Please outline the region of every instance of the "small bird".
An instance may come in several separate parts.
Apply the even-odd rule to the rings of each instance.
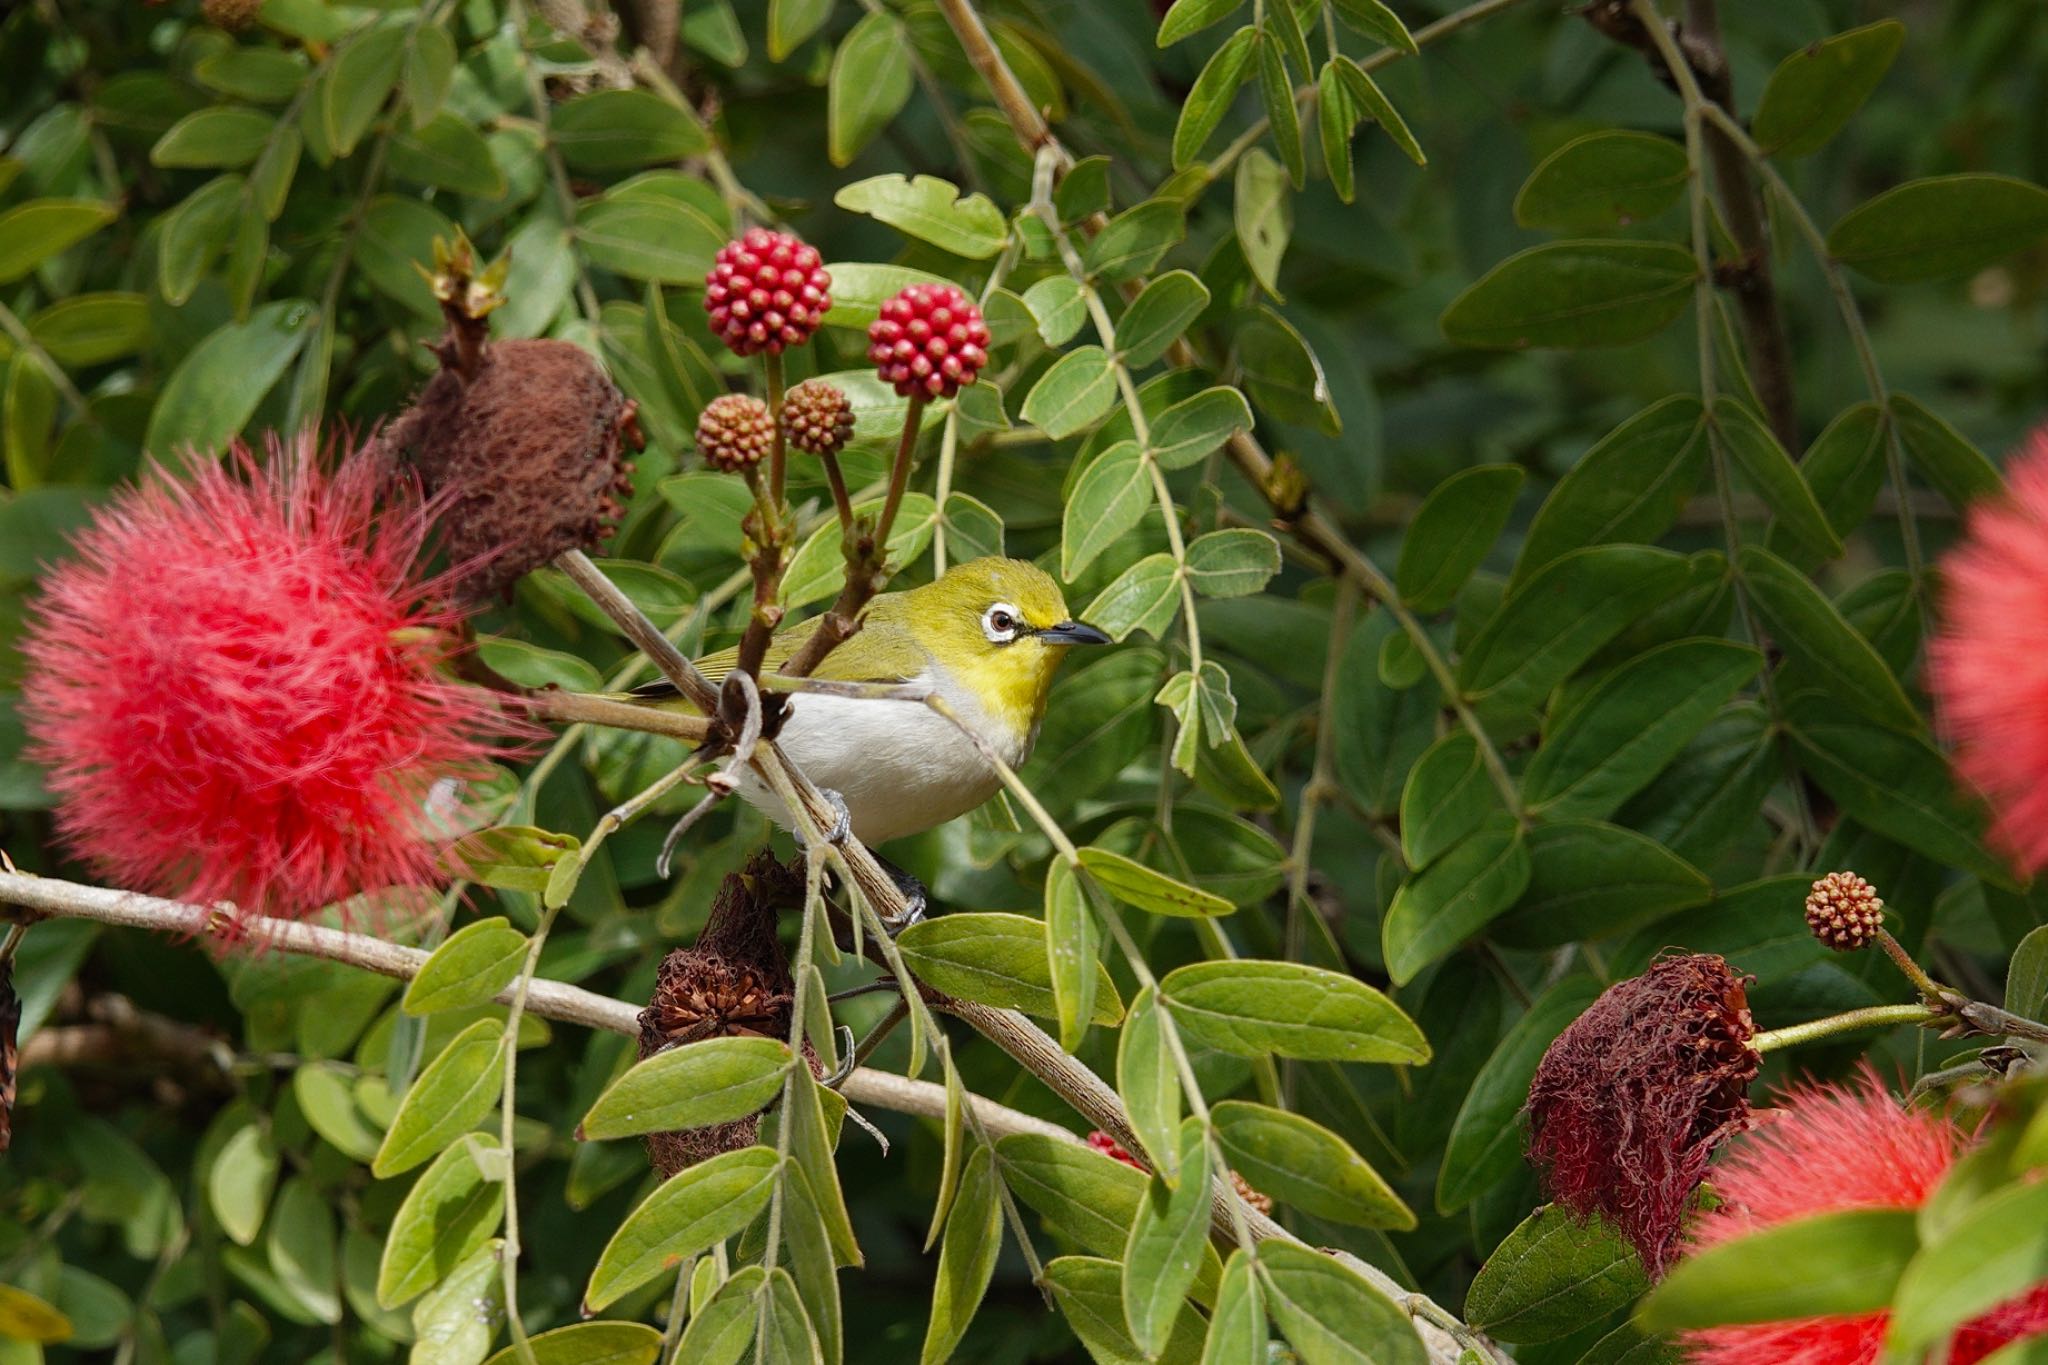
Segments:
[[[1024,763],[1035,743],[1055,673],[1070,647],[1111,643],[1104,631],[1072,619],[1054,578],[1025,560],[989,557],[960,563],[927,586],[876,596],[861,614],[862,629],[828,655],[814,675],[821,680],[929,686],[1013,768]],[[777,742],[802,773],[843,801],[852,834],[869,847],[934,827],[981,805],[1001,787],[999,775],[951,720],[920,702],[811,694],[795,694]],[[816,629],[815,617],[776,636],[763,667],[763,687],[774,688],[773,672]],[[757,777],[745,775],[738,793],[786,829],[791,821],[781,803]],[[663,681],[634,690],[635,700],[683,707],[673,685]],[[738,651],[726,650],[698,661],[698,668],[716,683],[730,672]]]

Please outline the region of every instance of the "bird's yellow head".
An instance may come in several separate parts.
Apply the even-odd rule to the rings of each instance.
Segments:
[[[958,564],[931,584],[904,594],[907,620],[921,647],[956,679],[973,692],[994,719],[1021,727],[1036,726],[1057,668],[1071,646],[1110,643],[1110,637],[1098,629],[1072,619],[1059,586],[1051,576],[1027,561],[989,557]]]

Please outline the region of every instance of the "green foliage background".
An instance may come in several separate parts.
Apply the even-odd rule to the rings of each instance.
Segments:
[[[1792,69],[1754,133],[1849,273],[1854,324],[1782,199],[1771,232],[1797,407],[1789,452],[1757,411],[1731,291],[1709,291],[1713,421],[1705,415],[1680,102],[1648,58],[1548,4],[1508,4],[1405,56],[1440,6],[1179,0],[1166,24],[1141,4],[994,0],[982,9],[1000,53],[1075,160],[1049,201],[1088,283],[1071,276],[1033,198],[1033,166],[935,3],[689,3],[675,61],[628,63],[651,5],[617,42],[562,33],[563,6],[492,0],[356,6],[276,0],[233,36],[184,1],[30,0],[0,20],[0,833],[23,869],[65,872],[9,700],[34,579],[97,500],[155,456],[317,421],[360,432],[395,413],[427,375],[438,316],[415,265],[456,228],[512,264],[498,336],[562,335],[596,350],[640,408],[651,442],[614,556],[627,591],[691,648],[728,643],[742,618],[738,482],[696,468],[688,436],[701,404],[748,374],[707,336],[697,288],[738,220],[780,219],[820,248],[836,274],[834,322],[792,371],[841,374],[861,410],[855,487],[880,479],[902,406],[866,376],[860,325],[899,284],[931,274],[984,294],[998,345],[985,381],[929,426],[911,505],[905,576],[1000,545],[1059,571],[1075,609],[1128,639],[1064,677],[1026,780],[1076,842],[1132,856],[1235,907],[1214,921],[1123,912],[1153,972],[1229,955],[1310,963],[1387,990],[1434,1047],[1425,1068],[1193,1049],[1205,1098],[1283,1103],[1342,1138],[1306,1171],[1387,1182],[1368,1210],[1276,1187],[1282,1219],[1312,1245],[1344,1247],[1547,1362],[1621,1359],[1639,1275],[1524,1262],[1537,1193],[1512,1127],[1535,1056],[1596,990],[1672,944],[1729,956],[1768,1028],[1904,997],[1883,962],[1829,957],[1797,918],[1811,876],[1849,866],[1879,884],[1905,943],[1980,998],[1999,1000],[2016,950],[2012,1008],[2039,1017],[2045,903],[2004,871],[1934,745],[1917,680],[1935,557],[2045,402],[2048,12],[2019,3],[1727,5],[1727,60],[1745,118],[1781,62],[1824,37],[1897,17]],[[489,1007],[407,1017],[394,982],[284,957],[219,967],[194,948],[64,920],[36,926],[23,947],[24,1039],[108,993],[217,1035],[231,1062],[28,1071],[0,1193],[0,1279],[61,1308],[71,1341],[32,1345],[33,1310],[0,1293],[0,1361],[386,1359],[490,1289],[461,1270],[420,1308],[376,1300],[380,1251],[414,1176],[368,1169],[409,1077]],[[521,1305],[532,1330],[574,1323],[593,1264],[651,1182],[637,1141],[574,1141],[575,1122],[629,1061],[627,1040],[527,1018],[521,1027],[518,1177],[525,1226]],[[767,830],[741,811],[693,835],[673,883],[653,875],[663,819],[623,830],[587,865],[539,970],[632,1001]],[[944,1167],[938,1126],[880,1114],[890,1154],[849,1128],[837,1164],[867,1266],[840,1275],[847,1359],[908,1360],[926,1337],[935,1268],[919,1249]],[[624,642],[548,570],[486,619],[488,662],[518,681],[590,688],[636,668]],[[948,908],[1040,915],[1052,845],[996,810],[894,849]],[[681,757],[669,740],[578,737],[505,779],[504,820],[578,834]],[[993,1361],[1116,1356],[1074,1313],[1115,1264],[1071,1264],[1064,1317],[1046,1312],[1011,1244],[958,1354]],[[952,1054],[972,1090],[1069,1126],[1071,1111],[994,1048],[956,1027]],[[1908,1030],[1797,1053],[1799,1069],[1839,1073],[1865,1053],[1912,1077],[1969,1054]],[[1248,417],[1285,513],[1299,488],[1352,551],[1339,566],[1295,535],[1223,440]],[[1162,330],[1126,361],[1151,437],[1139,443],[1087,291],[1131,334],[1142,284]],[[537,894],[474,888],[455,917],[537,921]],[[837,542],[828,525],[791,600],[828,597]],[[1072,1226],[1021,1194],[1042,1253],[1075,1250]],[[411,1358],[474,1363],[499,1344],[472,1331]],[[659,1321],[667,1277],[609,1307],[607,1317]],[[1114,1078],[1118,1031],[1095,1028],[1077,1055]],[[1533,1322],[1527,1302],[1563,1282],[1570,1309]],[[821,481],[799,465],[796,503],[829,514]],[[1345,52],[1314,102],[1277,95],[1320,71]],[[885,996],[840,1007],[857,1032],[888,1008]],[[1338,1298],[1317,1308],[1349,1331],[1370,1311]],[[1131,962],[1098,944],[1126,1003]],[[993,1199],[987,1157],[965,1179]],[[1858,361],[1865,328],[1883,392]],[[874,1064],[907,1065],[900,1034]]]

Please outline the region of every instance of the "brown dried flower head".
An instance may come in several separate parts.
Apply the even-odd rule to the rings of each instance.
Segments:
[[[1715,1148],[1749,1121],[1748,1089],[1761,1060],[1751,1044],[1755,1031],[1742,978],[1718,955],[1699,954],[1662,957],[1642,975],[1611,986],[1553,1042],[1538,1067],[1529,1095],[1530,1153],[1552,1198],[1583,1219],[1600,1215],[1635,1246],[1651,1275],[1661,1274],[1673,1255],[1683,1214]]]
[[[847,395],[837,387],[821,379],[811,379],[795,386],[785,397],[781,417],[785,441],[793,448],[818,456],[835,455],[847,445],[854,432],[854,413]]]
[[[243,31],[256,21],[262,7],[261,0],[202,0],[201,13],[207,21],[231,33]]]
[[[774,422],[767,405],[757,398],[740,394],[725,394],[711,400],[700,413],[696,428],[696,442],[706,466],[729,473],[737,473],[753,467],[769,454],[773,442]]]
[[[1805,903],[1805,919],[1810,930],[1819,941],[1831,949],[1844,952],[1860,950],[1874,940],[1883,926],[1884,904],[1872,885],[1853,871],[1832,872],[1814,882]]]
[[[450,561],[479,565],[464,581],[464,590],[478,600],[500,594],[522,575],[569,549],[593,549],[615,532],[631,489],[632,464],[625,454],[642,443],[633,407],[589,353],[566,341],[540,339],[497,341],[483,348],[470,379],[454,368],[441,371],[383,435],[388,448],[405,453],[428,493],[444,500],[438,519]]]
[[[712,1037],[753,1035],[787,1039],[792,1021],[793,982],[775,930],[777,907],[802,904],[803,881],[764,850],[721,886],[703,930],[692,948],[671,950],[661,965],[653,996],[640,1016],[640,1058]],[[708,1127],[651,1134],[647,1137],[648,1158],[664,1178],[719,1153],[751,1145],[758,1135],[758,1115]]]

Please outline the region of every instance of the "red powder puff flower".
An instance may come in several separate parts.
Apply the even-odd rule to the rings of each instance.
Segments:
[[[239,446],[225,464],[198,464],[183,483],[158,471],[104,506],[74,541],[74,556],[48,572],[27,640],[23,706],[36,758],[59,800],[58,827],[72,849],[116,883],[239,908],[231,938],[256,914],[300,916],[358,893],[430,883],[440,875],[428,810],[448,805],[450,791],[525,728],[503,714],[489,693],[441,677],[444,635],[460,618],[438,600],[446,580],[424,581],[415,571],[430,520],[415,496],[377,509],[384,465],[362,450],[344,457],[333,474],[323,472],[311,433],[287,446],[274,442],[264,465]]]
[[[1710,1246],[1791,1219],[1856,1208],[1917,1208],[1930,1196],[1969,1141],[1963,1132],[1941,1116],[1905,1108],[1868,1069],[1854,1086],[1804,1086],[1787,1091],[1778,1107],[1759,1113],[1755,1132],[1715,1167],[1709,1179],[1722,1204],[1696,1221],[1692,1241],[1696,1247]],[[1883,1312],[1717,1328],[1687,1333],[1682,1344],[1692,1365],[1875,1365],[1889,1317]],[[2001,1347],[2048,1331],[2048,1281],[1960,1327],[1949,1343],[1948,1365],[1974,1365]]]
[[[1551,1044],[1540,1063],[1529,1093],[1530,1153],[1553,1199],[1583,1219],[1601,1216],[1634,1245],[1652,1276],[1666,1269],[1676,1244],[1681,1220],[1715,1148],[1748,1122],[1747,1086],[1760,1068],[1744,981],[1717,955],[1697,954],[1661,958],[1642,975],[1611,986]]]
[[[2048,701],[2048,657],[2039,644],[2048,633],[2048,425],[2038,429],[2007,471],[2010,496],[1971,508],[1965,538],[1942,562],[1941,623],[1929,651],[1928,677],[1943,732],[1954,745],[1956,770],[1987,797],[1994,811],[1992,839],[2015,862],[2029,873],[2048,866]]]

